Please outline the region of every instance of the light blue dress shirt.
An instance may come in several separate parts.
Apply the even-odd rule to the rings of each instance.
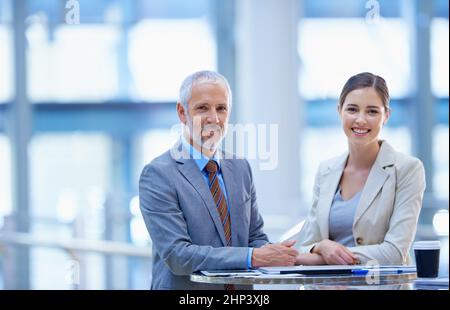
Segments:
[[[186,140],[182,135],[181,139],[183,146],[189,153],[201,172],[207,185],[209,186],[209,177],[208,172],[204,169],[208,162],[212,159],[217,163],[218,167],[218,178],[220,187],[223,193],[227,203],[228,204],[226,189],[223,179],[220,162],[221,161],[220,152],[216,152],[211,159],[201,153],[190,144]],[[249,248],[247,259],[247,266],[249,269],[252,268],[251,261],[253,250],[253,248]]]

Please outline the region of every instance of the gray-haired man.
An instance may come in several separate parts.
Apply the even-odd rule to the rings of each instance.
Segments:
[[[173,148],[154,160],[143,169],[139,186],[141,210],[153,243],[153,258],[152,289],[215,289],[234,288],[221,285],[193,283],[188,279],[191,273],[201,270],[228,269],[243,269],[263,266],[280,265],[293,265],[299,262],[298,252],[292,246],[295,242],[289,241],[278,244],[269,244],[267,237],[263,230],[263,221],[257,207],[255,190],[250,167],[247,161],[225,153],[217,148],[225,133],[232,103],[232,94],[228,83],[222,75],[211,71],[199,71],[187,77],[181,87],[177,111],[180,121],[185,125],[182,136]]]

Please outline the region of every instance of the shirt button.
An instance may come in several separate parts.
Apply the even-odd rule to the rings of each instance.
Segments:
[[[356,240],[357,244],[360,245],[363,243],[363,239],[360,237],[359,236]]]

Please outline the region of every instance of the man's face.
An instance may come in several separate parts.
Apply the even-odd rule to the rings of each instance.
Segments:
[[[192,91],[191,98],[188,103],[188,110],[184,119],[180,113],[180,106],[179,113],[180,118],[189,131],[189,136],[196,145],[213,153],[225,135],[230,114],[229,97],[226,87],[221,83],[201,82],[192,86]]]

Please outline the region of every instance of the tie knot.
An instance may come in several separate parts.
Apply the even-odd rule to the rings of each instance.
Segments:
[[[210,160],[207,164],[205,168],[207,172],[211,173],[215,173],[218,169],[218,165],[217,164],[214,160]]]

